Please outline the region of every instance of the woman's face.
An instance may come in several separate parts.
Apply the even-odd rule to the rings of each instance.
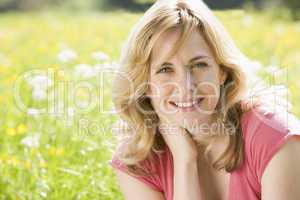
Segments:
[[[224,82],[226,75],[220,68],[215,59],[213,54],[201,33],[195,29],[183,44],[169,60],[163,60],[171,50],[180,35],[180,31],[177,27],[162,34],[154,46],[151,56],[150,75],[150,86],[147,95],[150,97],[152,105],[162,122],[172,122],[182,127],[189,129],[193,127],[205,124],[210,125],[212,121],[212,115],[218,102],[220,85]]]

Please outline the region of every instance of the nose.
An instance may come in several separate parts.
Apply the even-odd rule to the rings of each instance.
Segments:
[[[178,81],[179,96],[181,100],[185,101],[193,99],[193,93],[195,92],[196,86],[196,85],[193,74],[191,72],[189,69],[185,69],[179,76]]]

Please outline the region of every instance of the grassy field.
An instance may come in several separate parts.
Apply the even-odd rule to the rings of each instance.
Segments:
[[[103,114],[102,110],[110,111],[113,107],[110,98],[110,83],[111,77],[108,73],[104,74],[103,78],[98,76],[100,70],[114,68],[118,59],[121,46],[133,24],[137,21],[140,15],[123,12],[105,13],[66,13],[45,12],[41,13],[14,13],[0,14],[0,163],[0,200],[47,199],[94,199],[109,200],[122,199],[121,195],[115,182],[114,174],[108,164],[115,142],[110,129],[111,125],[117,117],[112,114]],[[236,10],[237,11],[216,12],[244,53],[256,62],[254,66],[257,70],[257,74],[269,85],[281,83],[287,85],[290,92],[293,106],[292,111],[300,118],[300,107],[298,103],[300,99],[300,83],[298,79],[300,72],[300,22],[293,22],[287,19],[274,19],[272,15]],[[278,72],[274,78],[274,71]]]

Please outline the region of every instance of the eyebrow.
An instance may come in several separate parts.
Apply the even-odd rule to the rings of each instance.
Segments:
[[[197,56],[196,56],[190,59],[189,62],[190,63],[191,63],[197,60],[205,58],[208,58],[208,56],[204,55],[199,55]],[[161,64],[157,64],[155,68],[157,68],[161,66],[168,65],[174,65],[172,63],[168,62],[164,62]]]

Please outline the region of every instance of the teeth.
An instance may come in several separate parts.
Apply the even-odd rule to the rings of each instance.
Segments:
[[[196,104],[198,102],[195,100],[191,102],[175,102],[176,106],[186,108],[186,107],[190,107]]]

